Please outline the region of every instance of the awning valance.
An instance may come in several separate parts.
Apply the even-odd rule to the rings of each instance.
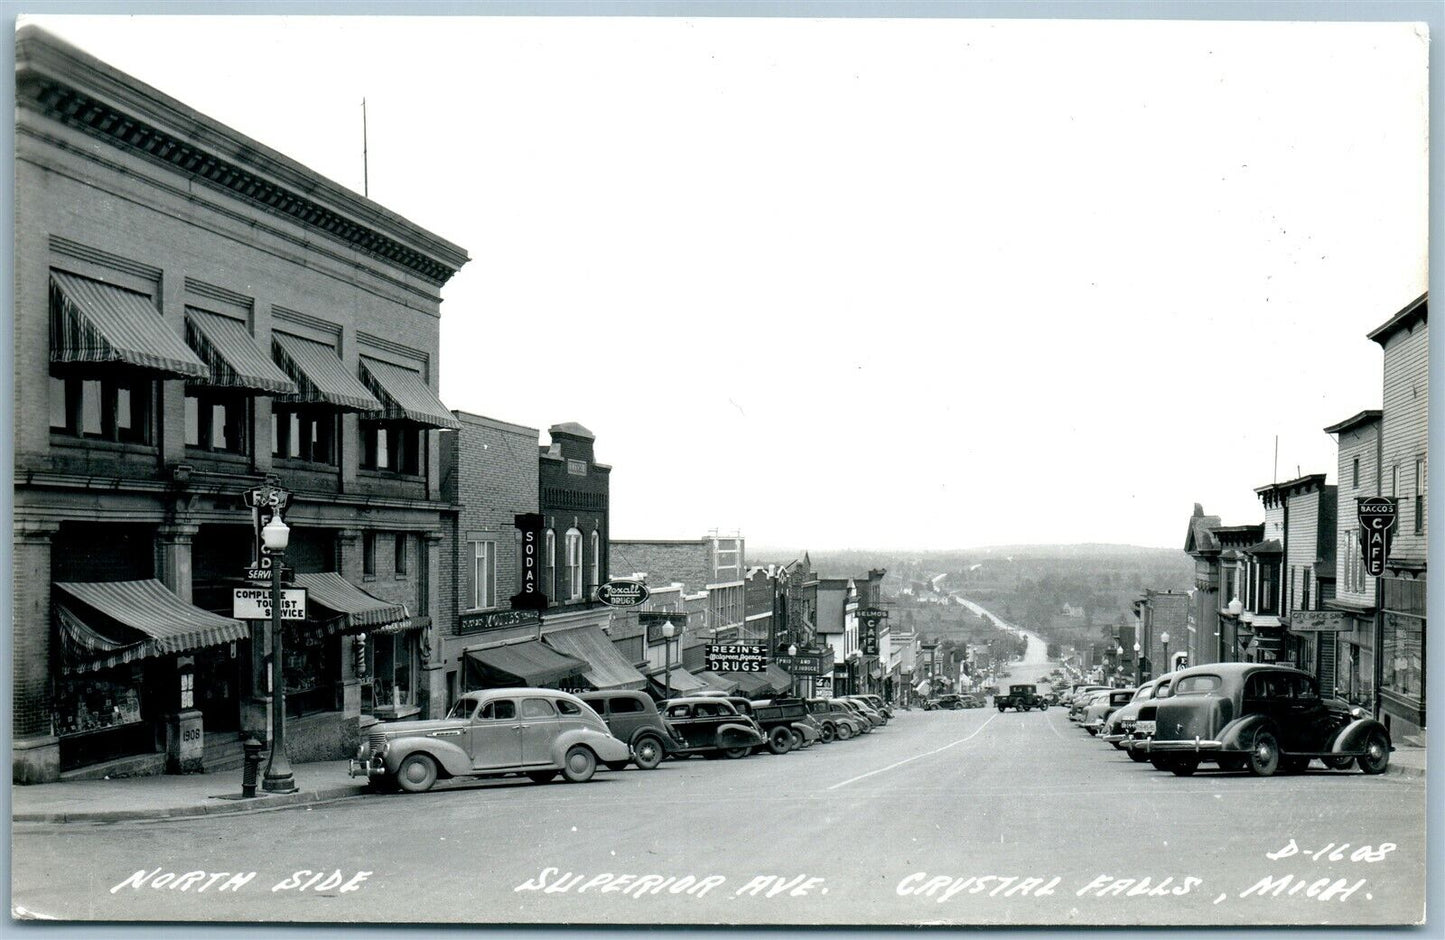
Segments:
[[[372,359],[363,357],[360,363],[361,380],[382,404],[378,413],[366,416],[386,420],[402,420],[433,428],[459,430],[460,424],[427,384],[419,372]]]
[[[307,589],[308,619],[323,622],[328,632],[352,632],[382,627],[403,622],[411,619],[405,606],[380,599],[333,572],[297,573],[294,579],[295,586]]]
[[[514,686],[544,686],[583,674],[587,667],[584,661],[557,652],[535,639],[522,642],[482,649],[466,650],[466,689]]]
[[[56,582],[53,601],[62,642],[67,652],[65,670],[78,672],[102,669],[140,659],[189,651],[247,638],[250,631],[244,622],[221,616],[188,604],[158,580],[151,579],[119,582]]]
[[[278,396],[278,400],[324,405],[342,410],[367,412],[379,410],[382,406],[361,382],[349,373],[331,346],[282,333],[273,333],[273,356],[276,362],[298,387],[296,395]]]
[[[243,323],[231,318],[186,307],[186,341],[209,367],[209,378],[191,381],[192,385],[237,389],[269,394],[296,394],[299,388],[262,350]]]
[[[598,626],[584,626],[574,629],[548,634],[543,638],[545,643],[561,653],[583,661],[587,665],[582,677],[594,688],[600,690],[620,689],[637,690],[646,687],[646,679],[622,654]]]
[[[67,364],[113,364],[126,365],[179,377],[203,379],[211,372],[181,338],[168,328],[153,303],[142,294],[57,271],[50,274],[50,338],[51,362]]]
[[[674,665],[667,679],[668,685],[664,686],[665,670],[657,670],[649,673],[648,679],[665,698],[675,697],[705,690],[712,687],[682,667]]]

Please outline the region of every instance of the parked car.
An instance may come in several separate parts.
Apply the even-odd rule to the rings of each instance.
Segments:
[[[850,698],[845,697],[835,697],[833,701],[854,713],[860,720],[861,732],[865,734],[882,725],[882,718],[876,713],[870,714],[871,710]]]
[[[764,745],[772,754],[783,754],[800,745],[800,737],[792,728],[793,716],[783,714],[784,710],[781,706],[759,706],[746,698],[731,697],[728,699],[741,714],[748,716],[764,739]]]
[[[865,720],[842,704],[831,699],[816,698],[808,700],[810,713],[822,725],[825,742],[835,739],[846,740],[862,733],[867,724]]]
[[[1083,682],[1072,682],[1067,692],[1063,693],[1060,697],[1062,705],[1072,706],[1079,696],[1087,692],[1097,691],[1107,687],[1100,684],[1094,684]]]
[[[1131,701],[1137,690],[1132,688],[1114,689],[1098,695],[1085,709],[1082,720],[1082,726],[1092,735],[1100,734],[1110,716]]]
[[[732,702],[724,698],[712,696],[689,696],[667,700],[663,704],[663,715],[685,740],[687,746],[679,752],[678,756],[701,754],[705,757],[725,756],[732,759],[744,758],[753,749],[767,740],[750,717],[740,714]]]
[[[924,706],[925,710],[951,710],[963,708],[962,697],[956,694],[950,693],[938,697],[929,699],[925,701]]]
[[[979,708],[983,707],[984,703],[975,696],[971,694],[958,695],[959,706],[966,709]]]
[[[1106,687],[1099,687],[1076,695],[1069,706],[1068,717],[1071,721],[1082,722],[1085,711],[1090,705],[1101,698],[1107,699],[1110,690]]]
[[[866,696],[858,695],[844,696],[845,701],[855,706],[867,717],[874,727],[879,727],[888,723],[888,717],[874,707]]]
[[[1203,760],[1213,760],[1224,770],[1248,770],[1256,776],[1303,772],[1316,757],[1333,769],[1343,769],[1354,763],[1367,775],[1386,771],[1392,746],[1388,729],[1361,709],[1320,694],[1315,676],[1292,667],[1250,663],[1221,663],[1184,670],[1175,678],[1171,697],[1157,705],[1155,734],[1147,746],[1149,755],[1180,776],[1192,775]]]
[[[1028,711],[1036,708],[1041,709],[1047,709],[1047,703],[1038,695],[1036,686],[1032,684],[1011,684],[1008,694],[995,697],[994,703],[999,712],[1003,712],[1008,708],[1013,708],[1020,711]]]
[[[884,717],[885,721],[893,718],[893,712],[891,708],[880,695],[874,694],[863,694],[856,697],[863,699]]]
[[[796,696],[785,695],[769,700],[756,700],[752,702],[755,718],[761,722],[764,717],[771,717],[766,710],[771,709],[779,709],[782,716],[788,720],[795,737],[794,747],[806,747],[821,740],[821,728],[809,712],[806,700]]]
[[[1146,682],[1137,689],[1130,702],[1113,713],[1107,720],[1100,737],[1117,749],[1125,750],[1134,761],[1142,762],[1147,760],[1147,755],[1142,748],[1136,749],[1128,747],[1128,742],[1132,739],[1140,711],[1144,704],[1152,699],[1155,689],[1161,681],[1157,679]]]
[[[686,748],[686,741],[659,713],[651,697],[640,691],[614,690],[579,693],[578,698],[590,706],[604,721],[614,736],[628,744],[631,750],[633,762],[641,769],[648,770],[655,769],[667,755]]]
[[[371,726],[348,770],[351,776],[364,776],[379,790],[395,786],[410,793],[428,791],[438,779],[462,776],[480,777],[523,774],[537,782],[548,782],[560,772],[569,782],[585,782],[593,776],[598,763],[624,766],[633,756],[628,745],[613,735],[601,717],[578,697],[557,690],[534,688],[502,688],[466,693],[440,720],[385,722]]]
[[[1168,673],[1158,678],[1151,700],[1141,705],[1131,739],[1125,743],[1130,750],[1130,757],[1136,760],[1151,760],[1147,750],[1147,744],[1155,732],[1157,707],[1160,702],[1170,696],[1176,673]]]

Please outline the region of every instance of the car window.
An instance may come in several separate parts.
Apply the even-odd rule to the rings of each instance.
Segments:
[[[482,720],[508,720],[516,718],[516,701],[507,699],[499,699],[488,702],[481,710],[477,717]]]
[[[1303,700],[1318,699],[1319,695],[1316,679],[1311,676],[1302,675],[1293,677],[1296,697]]]
[[[581,714],[581,708],[578,704],[568,700],[556,700],[557,711],[566,716],[577,716]]]
[[[715,717],[721,713],[720,709],[713,703],[699,703],[694,706],[694,715],[698,717]]]
[[[1175,684],[1174,695],[1199,694],[1206,694],[1217,690],[1222,687],[1223,682],[1220,676],[1212,674],[1200,674],[1181,677]]]
[[[452,707],[446,716],[449,718],[470,718],[477,705],[477,700],[470,698],[464,698],[457,701]]]
[[[1246,686],[1245,697],[1256,699],[1269,699],[1281,697],[1283,690],[1280,683],[1281,675],[1276,673],[1261,672],[1250,676]]]
[[[548,718],[556,716],[556,711],[550,700],[539,698],[527,698],[522,701],[521,714],[522,718],[527,719]]]
[[[616,714],[637,713],[645,710],[643,703],[640,700],[629,697],[619,697],[611,699],[610,704],[611,713]]]

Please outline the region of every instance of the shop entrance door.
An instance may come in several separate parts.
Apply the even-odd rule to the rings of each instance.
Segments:
[[[243,640],[204,650],[196,654],[194,687],[196,707],[203,713],[204,727],[207,734],[218,732],[238,732],[241,727],[241,701],[251,658],[251,640]]]

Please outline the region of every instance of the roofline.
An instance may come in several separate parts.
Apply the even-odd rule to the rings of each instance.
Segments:
[[[462,423],[491,428],[497,430],[530,433],[534,438],[540,433],[539,429],[524,426],[464,411],[453,409],[451,413]]]
[[[202,183],[310,230],[322,233],[356,251],[372,256],[440,286],[470,260],[466,250],[172,97],[32,24],[16,31],[16,108],[27,107],[120,149]],[[87,113],[120,118],[96,125],[72,115]],[[78,107],[61,106],[62,97]]]
[[[1413,326],[1416,319],[1423,320],[1427,318],[1427,291],[1399,311],[1383,324],[1367,334],[1367,338],[1382,345],[1392,335],[1399,330]]]
[[[1367,409],[1336,424],[1324,428],[1324,433],[1335,434],[1345,433],[1370,423],[1378,423],[1382,418],[1383,411],[1379,409]]]
[[[1286,481],[1255,488],[1254,492],[1260,496],[1264,496],[1270,493],[1286,493],[1297,488],[1313,486],[1323,487],[1327,474],[1321,473],[1307,475]]]

